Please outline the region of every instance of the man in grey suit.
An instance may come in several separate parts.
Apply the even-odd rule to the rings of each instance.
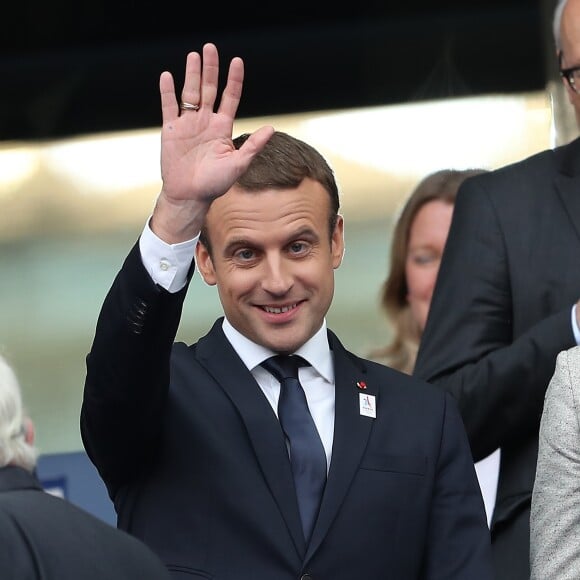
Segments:
[[[343,262],[345,222],[339,212],[339,192],[333,171],[320,153],[304,142],[267,126],[232,139],[232,130],[242,88],[243,60],[232,58],[221,99],[217,99],[219,63],[217,48],[210,43],[187,57],[184,86],[178,101],[170,72],[160,76],[163,125],[161,154],[162,188],[153,212],[104,300],[89,356],[81,417],[82,439],[115,504],[119,525],[145,541],[161,556],[174,578],[226,580],[385,580],[491,580],[489,529],[467,440],[454,399],[427,383],[351,354],[325,324],[334,291],[334,271]],[[184,301],[195,268],[206,283],[217,288],[224,313],[195,344],[174,343]]]
[[[500,447],[502,451],[497,497],[491,527],[493,556],[498,580],[524,580],[529,578],[529,515],[538,451],[538,432],[546,388],[553,373],[557,354],[580,341],[580,310],[577,305],[580,295],[580,140],[576,139],[565,146],[542,152],[522,161],[466,181],[459,192],[425,331],[414,373],[453,394],[458,400],[475,460],[479,460]],[[579,0],[569,0],[563,11],[561,5],[556,13],[556,43],[562,76],[571,103],[578,112],[580,104],[580,34]]]
[[[168,572],[156,555],[137,539],[109,525],[65,500],[51,495],[44,491],[34,473],[37,451],[33,444],[34,436],[33,422],[24,414],[20,389],[15,373],[4,358],[0,356],[0,579],[10,580],[169,580]]]

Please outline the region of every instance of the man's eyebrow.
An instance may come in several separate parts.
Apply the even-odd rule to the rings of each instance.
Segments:
[[[303,227],[292,233],[289,239],[294,239],[302,237],[313,237],[318,238],[319,236],[318,232],[309,225]]]
[[[235,237],[228,241],[228,242],[224,248],[224,253],[230,252],[234,248],[245,247],[258,248],[262,245],[260,241],[253,240],[243,237]],[[303,237],[316,238],[320,237],[317,231],[308,225],[302,227],[299,229],[292,232],[288,235],[285,243],[291,243],[292,241]]]
[[[225,245],[224,250],[224,254],[230,253],[234,249],[242,247],[256,247],[257,245],[256,243],[246,238],[238,237],[240,238],[233,238]]]

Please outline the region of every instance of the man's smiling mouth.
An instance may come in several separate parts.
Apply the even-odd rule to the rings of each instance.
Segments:
[[[264,306],[263,308],[266,312],[276,314],[284,313],[289,311],[297,307],[296,303],[289,305],[280,307]]]

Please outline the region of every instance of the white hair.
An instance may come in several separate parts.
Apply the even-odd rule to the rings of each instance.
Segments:
[[[568,0],[558,0],[558,2],[554,12],[553,23],[553,32],[555,44],[557,51],[561,51],[561,38],[560,34],[562,17],[563,11]]]
[[[16,465],[33,472],[37,460],[38,452],[34,446],[26,441],[25,432],[25,417],[20,386],[15,373],[6,360],[0,354],[0,467],[11,465]]]

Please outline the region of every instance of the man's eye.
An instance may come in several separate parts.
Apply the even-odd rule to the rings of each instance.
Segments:
[[[255,255],[253,251],[248,249],[242,249],[235,253],[236,258],[240,260],[245,261],[251,260],[254,256]]]
[[[299,254],[305,252],[307,248],[307,245],[303,242],[293,242],[289,247],[291,253],[295,254]]]

